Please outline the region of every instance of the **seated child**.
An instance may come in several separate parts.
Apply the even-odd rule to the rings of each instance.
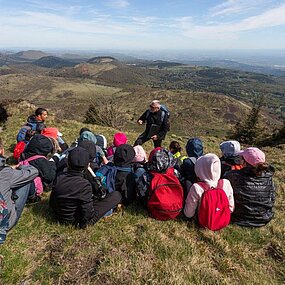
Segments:
[[[230,141],[225,141],[220,144],[220,148],[222,153],[222,157],[220,158],[221,164],[221,177],[223,177],[226,172],[231,170],[240,169],[241,169],[243,164],[243,160],[240,155],[239,157],[240,148],[240,144],[238,141],[232,140],[228,140]]]
[[[230,181],[234,191],[235,209],[232,215],[232,222],[233,222],[241,226],[247,226],[258,227],[266,225],[273,217],[274,213],[273,209],[275,201],[275,187],[273,182],[274,168],[265,162],[265,154],[259,149],[255,147],[250,147],[239,153],[244,158],[244,167],[240,170],[233,170],[225,174],[225,178]]]
[[[199,210],[200,205],[202,197],[205,191],[211,191],[211,187],[222,189],[226,195],[228,201],[227,208],[228,206],[231,213],[234,209],[234,205],[233,190],[230,183],[227,179],[220,179],[221,170],[221,166],[220,161],[217,155],[209,153],[199,158],[198,159],[195,165],[195,172],[198,178],[199,182],[194,183],[188,191],[188,194],[185,202],[184,211],[185,216],[189,218],[193,217],[195,214],[197,209]]]
[[[113,144],[113,145],[108,148],[107,149],[107,157],[109,161],[113,161],[113,157],[117,147],[120,145],[125,144],[127,144],[128,140],[128,139],[125,133],[119,132],[114,135]]]
[[[94,161],[95,162],[97,163],[97,168],[98,170],[101,165],[102,164],[106,164],[109,162],[106,157],[104,152],[101,147],[97,145],[97,139],[95,135],[90,131],[83,131],[80,136],[79,140],[78,141],[78,146],[81,141],[92,141],[96,146],[96,157]]]
[[[114,164],[117,168],[117,171],[115,179],[115,185],[116,191],[118,191],[122,194],[123,198],[122,202],[126,205],[134,201],[136,197],[136,185],[135,174],[133,173],[132,166],[133,160],[135,156],[135,152],[132,146],[127,144],[120,144],[116,149],[114,156]]]
[[[193,183],[197,182],[197,179],[194,168],[196,162],[199,157],[203,155],[203,146],[202,141],[198,138],[192,138],[190,139],[189,139],[186,145],[186,152],[188,156],[189,157],[184,159],[182,164],[180,167],[180,172],[182,177],[184,181],[184,187],[186,190],[186,188],[190,189],[190,188]]]
[[[30,165],[13,168],[7,165],[6,164],[6,160],[4,156],[4,147],[0,138],[0,244],[4,243],[6,239],[7,232],[15,226],[19,219],[21,215],[28,198],[33,198],[35,195],[35,188],[32,182],[34,178],[36,178],[38,174],[38,170],[34,167]]]
[[[89,164],[89,158],[90,156],[87,150],[81,147],[76,147],[68,153],[68,170],[57,176],[50,198],[50,205],[53,210],[58,221],[62,223],[70,223],[75,225],[79,225],[80,228],[85,228],[87,225],[94,224],[109,211],[115,207],[121,202],[122,197],[120,193],[115,191],[107,195],[103,200],[99,201],[95,200],[93,195],[91,183],[83,176]]]

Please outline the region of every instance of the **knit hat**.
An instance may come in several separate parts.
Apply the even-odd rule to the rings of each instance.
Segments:
[[[145,162],[147,159],[146,153],[142,146],[141,145],[137,145],[133,147],[135,152],[135,159],[134,157],[133,162]]]
[[[59,133],[57,128],[49,127],[50,128],[46,128],[42,130],[41,134],[47,137],[51,137],[55,139],[59,138],[58,137],[58,133]]]
[[[114,136],[113,143],[114,146],[118,147],[119,145],[126,144],[128,140],[128,139],[125,133],[119,132],[118,134],[117,132]]]
[[[239,154],[240,150],[240,143],[238,141],[234,140],[228,140],[230,141],[225,141],[220,144],[220,148],[225,158],[230,157],[237,156]]]
[[[265,161],[265,156],[264,152],[263,152],[259,149],[255,147],[250,147],[240,152],[239,151],[239,155],[241,155],[247,163],[253,166],[255,166],[260,163],[264,163]]]
[[[89,152],[85,149],[81,147],[78,146],[70,151],[68,155],[68,164],[71,169],[86,169],[89,163]]]

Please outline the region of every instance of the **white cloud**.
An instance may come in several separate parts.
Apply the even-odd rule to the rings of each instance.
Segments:
[[[246,0],[227,0],[220,4],[211,8],[210,11],[210,15],[211,17],[222,16],[229,16],[234,14],[247,13],[249,10],[258,9],[262,6],[270,4],[273,1],[263,0],[250,0],[252,1]]]
[[[128,1],[124,0],[110,0],[112,1],[107,1],[106,4],[108,6],[113,7],[111,8],[122,9],[127,7],[131,4]]]
[[[38,0],[26,0],[27,3],[33,8],[38,8],[36,9],[41,10],[57,12],[68,14],[75,14],[79,12],[80,12],[83,7],[84,6],[76,5],[66,5],[55,2],[50,1],[46,2]]]
[[[199,38],[211,38],[211,39],[224,37],[230,37],[237,36],[237,33],[245,31],[251,31],[264,28],[276,27],[277,26],[285,25],[285,3],[279,6],[271,9],[256,16],[252,16],[241,20],[237,22],[225,22],[220,24],[204,25],[197,25],[193,22],[191,18],[182,18],[177,20],[177,23],[180,27],[184,35],[188,37]]]

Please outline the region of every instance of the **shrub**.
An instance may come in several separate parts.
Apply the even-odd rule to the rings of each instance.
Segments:
[[[121,130],[123,129],[126,123],[126,118],[125,113],[119,105],[111,99],[111,100],[96,99],[96,101],[91,102],[91,103],[86,113],[84,123],[97,124],[97,125],[106,126]]]

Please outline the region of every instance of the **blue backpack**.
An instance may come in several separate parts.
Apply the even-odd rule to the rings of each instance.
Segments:
[[[6,239],[7,231],[8,224],[9,214],[8,210],[7,205],[2,194],[0,192],[0,244],[2,244],[4,243]]]
[[[116,166],[111,163],[107,163],[109,164],[104,165],[99,169],[95,172],[96,176],[101,178],[102,183],[103,187],[104,187],[107,189],[108,193],[111,193],[115,191],[115,183],[116,175],[118,170],[120,171],[132,173],[132,168],[130,167],[120,167]]]
[[[16,138],[17,142],[24,141],[27,143],[30,139],[35,133],[39,133],[43,130],[45,126],[43,122],[27,122],[19,131]]]

